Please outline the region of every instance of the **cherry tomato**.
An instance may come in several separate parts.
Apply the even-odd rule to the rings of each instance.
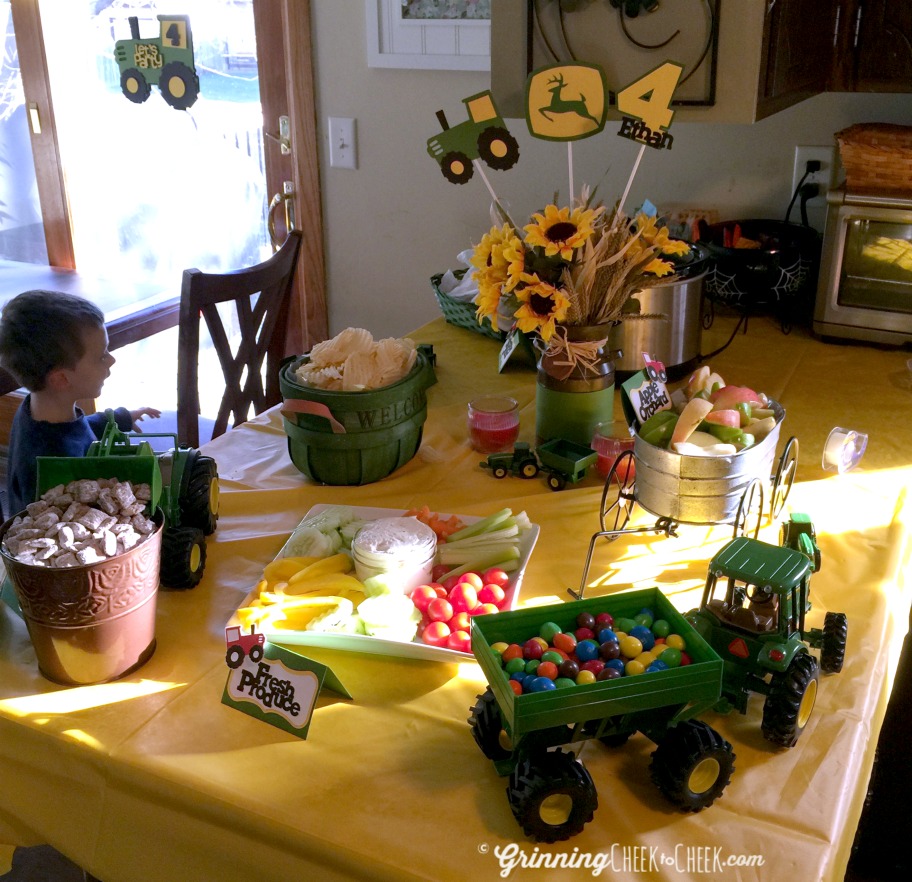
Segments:
[[[448,625],[443,621],[434,621],[427,626],[422,633],[422,641],[427,644],[432,646],[441,647],[445,646],[451,632]]]
[[[458,583],[467,583],[473,587],[476,591],[482,588],[484,584],[484,582],[478,573],[470,571],[462,574],[458,578]]]
[[[434,582],[439,582],[440,578],[446,574],[451,568],[449,565],[443,564],[435,564],[432,568],[431,577]]]
[[[451,619],[447,622],[452,632],[461,631],[469,632],[470,622],[469,613],[464,611],[455,612],[455,613]]]
[[[471,642],[469,633],[464,630],[455,630],[447,637],[446,644],[448,648],[466,653],[471,653]]]
[[[509,582],[510,577],[503,569],[494,567],[486,570],[482,575],[483,580],[486,584],[491,583],[495,584],[505,589]]]
[[[483,615],[496,613],[500,611],[498,607],[491,603],[482,603],[469,611],[470,616]]]
[[[478,592],[478,600],[482,603],[493,603],[498,609],[502,608],[506,598],[504,589],[499,585],[495,583],[486,583]]]
[[[410,598],[418,610],[423,613],[426,612],[429,602],[439,596],[431,583],[417,586],[410,594]]]
[[[467,582],[460,582],[449,591],[448,600],[455,612],[467,612],[477,606],[479,602],[476,588],[471,584]]]
[[[432,621],[438,621],[444,623],[448,622],[454,616],[454,610],[452,604],[447,600],[443,598],[436,598],[428,604],[427,611],[428,618]]]

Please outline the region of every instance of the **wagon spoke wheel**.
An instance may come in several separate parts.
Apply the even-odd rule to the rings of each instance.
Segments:
[[[628,450],[623,452],[614,462],[607,476],[603,491],[600,510],[601,531],[619,531],[625,528],[629,520],[635,501],[635,493],[634,453]]]
[[[763,517],[764,505],[764,494],[763,485],[759,478],[753,478],[741,498],[734,523],[733,530],[733,538],[742,537],[757,538],[760,526]]]
[[[794,481],[797,467],[798,449],[798,439],[793,436],[788,441],[780,459],[773,481],[771,505],[771,519],[775,519],[782,510],[790,492]]]

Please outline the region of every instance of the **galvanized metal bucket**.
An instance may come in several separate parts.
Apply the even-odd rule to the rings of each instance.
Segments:
[[[669,518],[680,523],[699,524],[733,523],[743,498],[751,482],[756,478],[762,482],[764,494],[771,493],[770,481],[774,474],[774,464],[781,425],[786,413],[780,404],[771,400],[769,404],[775,415],[777,425],[762,441],[733,455],[727,456],[689,456],[662,449],[635,437],[634,454],[636,464],[635,493],[637,503],[656,516]]]

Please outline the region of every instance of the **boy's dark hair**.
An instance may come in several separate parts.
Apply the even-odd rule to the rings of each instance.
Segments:
[[[104,326],[104,314],[94,303],[79,297],[59,292],[32,290],[16,296],[6,304],[0,317],[0,364],[21,384],[30,391],[41,391],[45,386],[48,374],[57,368],[73,368],[85,353],[83,329]]]

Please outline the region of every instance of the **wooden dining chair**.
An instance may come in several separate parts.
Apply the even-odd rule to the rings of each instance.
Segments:
[[[223,434],[231,425],[236,426],[280,402],[279,366],[284,354],[284,340],[293,278],[301,243],[301,232],[292,231],[280,249],[269,259],[253,267],[215,274],[189,268],[183,272],[178,333],[177,432],[181,444],[198,447],[200,405],[199,382],[200,318],[204,318],[224,377],[225,385],[211,437]],[[224,321],[218,305],[233,303],[232,319],[238,324],[234,331],[231,320]],[[230,337],[241,335],[236,350],[232,350]]]

